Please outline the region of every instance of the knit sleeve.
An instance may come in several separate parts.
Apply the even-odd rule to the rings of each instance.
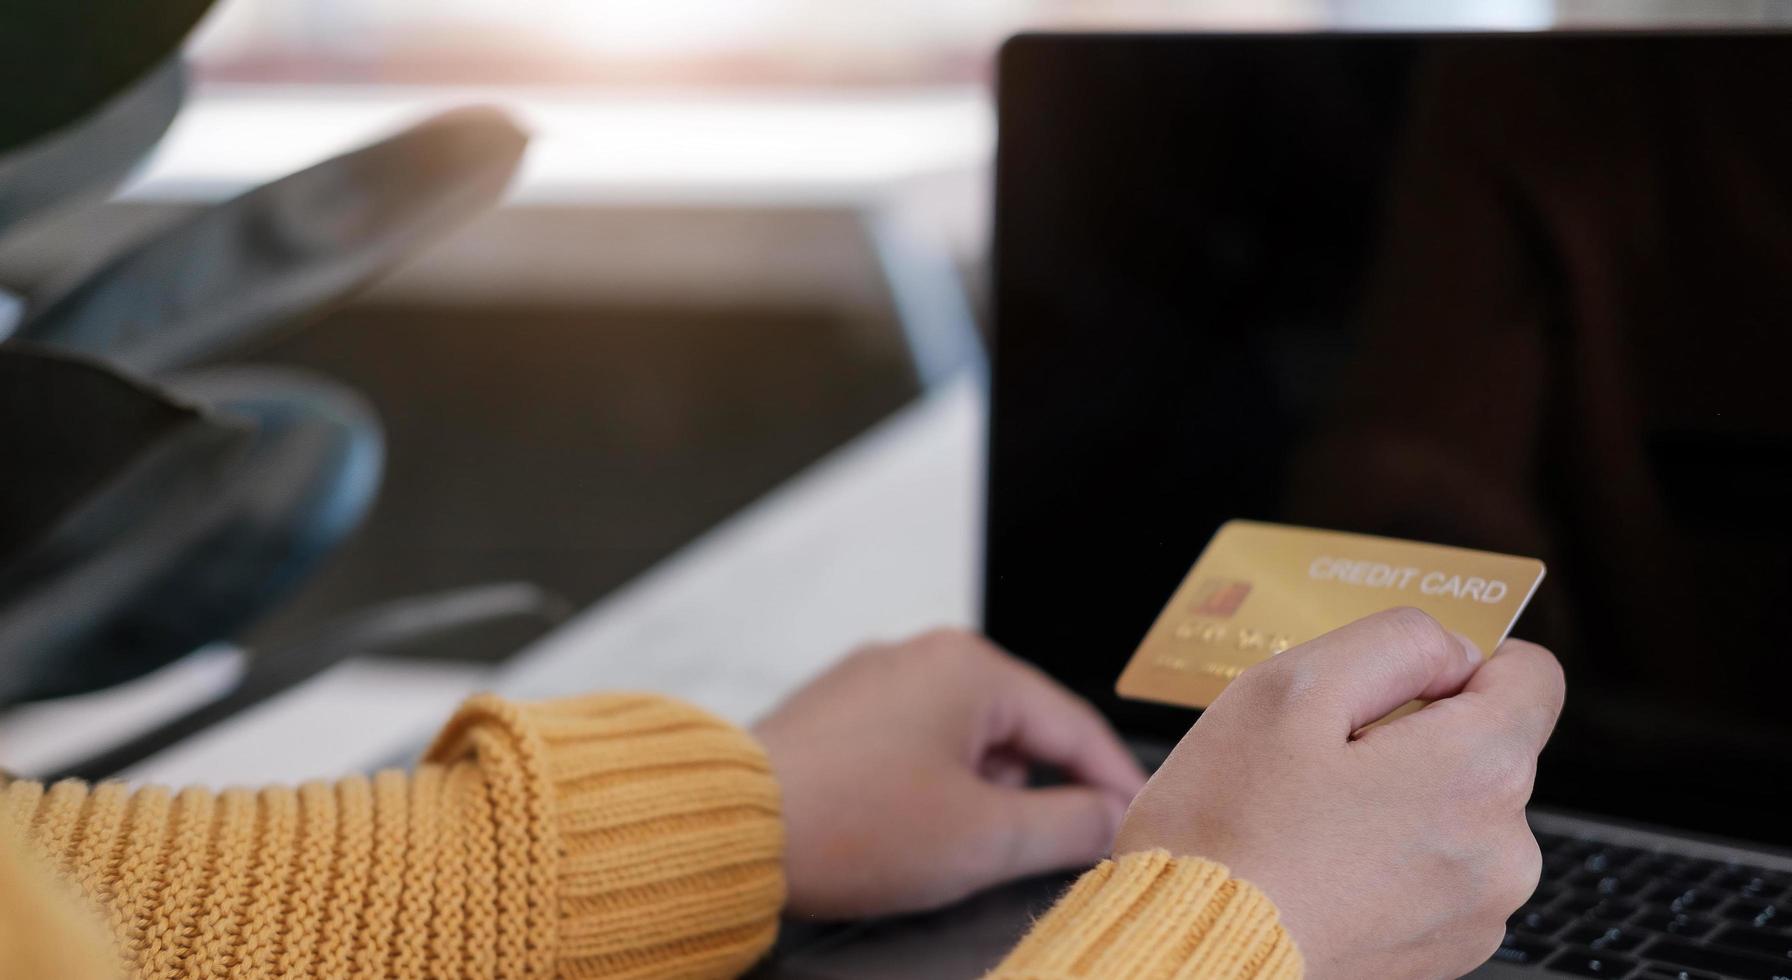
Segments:
[[[729,977],[745,970],[772,945],[785,895],[782,867],[783,834],[778,791],[763,749],[743,731],[690,706],[653,695],[604,695],[544,702],[522,707],[491,697],[471,700],[441,735],[427,758],[444,762],[488,752],[487,743],[511,738],[525,744],[541,765],[528,778],[539,779],[550,818],[529,823],[552,828],[559,857],[530,862],[530,868],[554,867],[553,886],[558,902],[556,957],[560,975],[584,977]]]
[[[596,696],[526,706],[483,695],[464,704],[414,772],[221,793],[105,784],[13,782],[0,789],[0,813],[24,831],[37,857],[75,885],[108,928],[129,976],[642,977],[726,977],[743,971],[771,945],[783,896],[778,798],[768,763],[750,736],[693,708],[649,696]]]
[[[1224,866],[1196,858],[1176,858],[1163,851],[1132,853],[1101,864],[1083,875],[986,980],[1068,980],[1074,978],[1178,977],[1193,980],[1299,980],[1304,969],[1299,953],[1278,920],[1276,909],[1256,887],[1232,877]]]

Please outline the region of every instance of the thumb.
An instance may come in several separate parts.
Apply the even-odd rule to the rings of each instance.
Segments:
[[[1456,694],[1480,664],[1482,654],[1462,636],[1452,633],[1423,611],[1411,608],[1398,608],[1372,614],[1293,648],[1248,670],[1240,681],[1251,677],[1252,683],[1232,685],[1251,689],[1266,684],[1273,691],[1272,679],[1280,674],[1283,686],[1301,679],[1324,694],[1306,721],[1319,726],[1320,733],[1341,741],[1414,698],[1432,700]]]
[[[1004,849],[1007,858],[1002,877],[1012,878],[1087,867],[1107,856],[1128,802],[1115,793],[1084,786],[1055,786],[1046,788],[999,791],[1008,841]]]

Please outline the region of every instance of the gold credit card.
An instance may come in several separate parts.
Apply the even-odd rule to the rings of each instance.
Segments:
[[[1503,641],[1545,574],[1544,563],[1535,559],[1380,537],[1233,519],[1218,530],[1145,637],[1115,685],[1123,697],[1204,708],[1246,667],[1377,611],[1404,605],[1424,610],[1448,628],[1466,635],[1488,656]]]

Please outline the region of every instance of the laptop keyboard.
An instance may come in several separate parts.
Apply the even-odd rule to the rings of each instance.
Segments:
[[[1509,920],[1506,939],[1494,959],[1569,975],[1632,980],[1792,980],[1792,873],[1617,845],[1596,840],[1538,833],[1544,857],[1543,877],[1534,896]]]

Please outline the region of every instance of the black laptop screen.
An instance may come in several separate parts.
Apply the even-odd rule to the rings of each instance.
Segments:
[[[1111,694],[1119,669],[1217,525],[1238,516],[1400,536],[1543,558],[1551,574],[1515,633],[1554,647],[1570,675],[1569,706],[1540,776],[1538,802],[1772,842],[1792,843],[1784,796],[1792,752],[1792,116],[1792,37],[1782,35],[1333,37],[1024,37],[1008,44],[1001,61],[986,625],[995,639],[1067,680],[1127,728],[1177,736],[1194,713],[1121,701]]]

